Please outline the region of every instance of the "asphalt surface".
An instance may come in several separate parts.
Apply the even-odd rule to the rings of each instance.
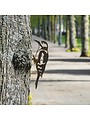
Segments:
[[[36,72],[35,64],[32,65],[31,76],[31,86],[32,100],[32,104],[35,105],[86,105],[90,104],[90,58],[87,58],[79,57],[81,53],[79,52],[66,52],[66,48],[64,48],[64,45],[59,46],[56,44],[47,41],[49,46],[49,60],[46,67],[45,72],[42,78],[40,78],[38,86],[38,87],[36,90],[35,88]],[[38,46],[36,42],[33,39],[42,40],[44,39],[40,38],[39,38],[35,36],[32,36],[32,48],[33,54],[35,54],[35,50],[36,52]]]

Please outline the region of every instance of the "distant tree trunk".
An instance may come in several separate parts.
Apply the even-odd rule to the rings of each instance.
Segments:
[[[74,15],[70,15],[69,17],[70,21],[70,48],[72,52],[74,47],[75,49],[76,47],[76,34],[75,23],[75,19]]]
[[[54,15],[54,43],[56,43],[56,15]]]
[[[82,26],[81,31],[82,45],[82,47],[81,57],[88,57],[89,43],[89,16],[87,15],[82,15],[81,18],[82,20],[81,21],[82,23],[81,28]]]
[[[79,24],[78,26],[78,21],[75,21],[76,31],[76,38],[78,38],[78,30]]]
[[[50,19],[50,15],[47,15],[47,28],[48,38],[49,42],[51,39],[51,24]]]
[[[59,15],[55,15],[55,42],[57,42],[58,36],[58,31],[59,33],[58,28],[59,23],[58,16]]]
[[[48,39],[47,30],[47,20],[45,19],[46,17],[44,14],[42,17],[42,35],[44,39]]]
[[[40,16],[38,16],[38,35],[40,38]]]
[[[62,43],[62,15],[59,15],[59,27],[58,40],[58,45],[61,45]]]
[[[42,17],[42,37],[45,38],[45,23],[44,14]]]
[[[69,48],[69,16],[67,14],[66,19],[66,33],[65,46],[67,48]]]
[[[44,24],[45,26],[45,39],[48,39],[48,35],[47,26],[47,19],[46,19]],[[45,17],[46,17],[46,16],[45,15]],[[44,17],[44,19],[45,19],[45,18]]]
[[[1,15],[0,18],[0,53],[1,59],[0,61],[3,63],[1,63],[0,82],[0,104],[5,105],[27,105],[29,101],[28,98],[28,97],[30,94],[30,73],[32,56],[31,45],[31,31],[30,20],[30,16],[26,15]]]
[[[52,15],[51,17],[52,19],[51,20],[52,26],[51,24],[52,29],[51,30],[51,38],[54,43],[55,43],[55,26],[54,19],[54,15]]]

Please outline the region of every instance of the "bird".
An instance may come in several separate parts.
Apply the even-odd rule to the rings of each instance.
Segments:
[[[41,42],[37,40],[34,41],[37,42],[39,46],[38,50],[37,51],[35,56],[34,54],[33,56],[33,60],[36,65],[37,72],[37,76],[35,84],[35,89],[37,89],[38,82],[40,77],[42,77],[45,70],[46,65],[48,60],[49,55],[48,50],[48,45],[46,41],[41,41]],[[36,59],[36,55],[37,57],[37,58]],[[37,55],[37,53],[38,55],[38,56]]]

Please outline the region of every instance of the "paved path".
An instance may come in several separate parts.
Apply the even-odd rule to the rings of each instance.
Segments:
[[[34,63],[32,66],[32,71],[31,80],[32,78],[31,85],[31,90],[33,98],[33,101],[32,101],[34,105],[60,105],[65,104],[63,105],[79,104],[83,105],[84,104],[90,104],[90,58],[80,58],[80,53],[78,52],[66,52],[66,50],[63,45],[61,46],[59,46],[48,41],[49,47],[49,60],[47,64],[45,72],[42,78],[40,78],[38,86],[38,89],[34,89],[35,85],[34,87],[36,76],[36,71]],[[36,51],[37,47],[37,43],[32,40],[32,49],[33,53]],[[35,36],[33,36],[32,39],[42,40],[42,38],[39,38]]]

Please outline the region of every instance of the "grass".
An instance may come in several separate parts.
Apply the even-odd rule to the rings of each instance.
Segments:
[[[77,38],[76,48],[72,48],[72,50],[68,49],[65,51],[70,52],[80,52],[81,48],[81,38]],[[65,44],[65,35],[62,35],[62,43]]]
[[[81,49],[81,45],[82,47],[81,42],[81,38],[77,38],[77,41],[76,46]]]
[[[72,48],[72,50],[68,49],[65,51],[70,52],[80,52],[80,49],[76,47],[77,48]]]
[[[76,48],[72,48],[72,51],[69,49],[66,50],[67,52],[80,52],[82,48],[81,38],[79,37],[78,36],[76,44]],[[62,43],[65,44],[65,37],[66,36],[62,35]],[[89,57],[90,55],[90,38],[89,41],[89,50],[87,54],[88,54]]]
[[[62,35],[62,44],[65,44],[65,35]]]
[[[81,49],[81,38],[77,38],[77,40],[76,47],[80,49]],[[65,44],[65,35],[62,35],[62,44]]]

